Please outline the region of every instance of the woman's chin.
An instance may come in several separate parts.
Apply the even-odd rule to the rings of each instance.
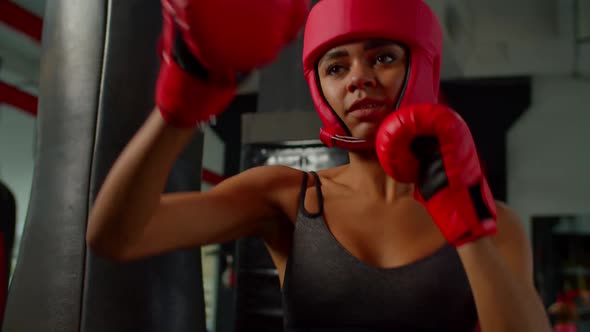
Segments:
[[[366,122],[368,123],[362,123],[358,125],[352,133],[354,137],[371,141],[376,139],[375,138],[379,128],[379,124],[371,122]]]

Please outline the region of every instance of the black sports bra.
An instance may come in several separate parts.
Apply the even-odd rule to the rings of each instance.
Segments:
[[[309,213],[304,207],[308,176],[305,172],[301,189],[298,216],[293,236],[293,242],[285,273],[282,291],[285,316],[284,323],[287,331],[385,331],[416,332],[427,331],[472,332],[476,329],[477,318],[474,300],[463,266],[454,247],[447,244],[432,255],[406,266],[384,269],[366,264],[350,254],[333,236],[325,223],[323,215],[323,200],[319,176],[313,172],[320,210],[316,213]]]

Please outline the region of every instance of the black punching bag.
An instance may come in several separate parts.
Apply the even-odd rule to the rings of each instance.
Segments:
[[[38,126],[38,146],[31,198],[18,261],[9,292],[3,328],[3,332],[44,331],[75,332],[160,331],[199,332],[205,330],[204,306],[199,249],[185,250],[127,264],[118,264],[97,257],[86,249],[85,234],[89,210],[108,171],[123,148],[146,118],[153,106],[153,94],[158,65],[156,47],[161,25],[160,1],[154,0],[108,0],[74,1],[47,0],[43,34]],[[203,135],[197,135],[177,161],[166,187],[167,191],[199,190]]]

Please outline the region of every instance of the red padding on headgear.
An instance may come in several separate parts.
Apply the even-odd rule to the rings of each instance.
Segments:
[[[432,10],[421,0],[322,0],[310,11],[305,30],[303,56],[303,68],[315,106],[324,125],[320,137],[327,146],[338,146],[348,149],[364,149],[373,146],[367,141],[350,137],[337,116],[323,98],[319,84],[316,79],[316,66],[319,59],[325,52],[342,43],[364,39],[386,39],[400,42],[407,46],[410,52],[410,73],[400,106],[426,102],[436,103],[438,94],[443,38],[441,25]]]

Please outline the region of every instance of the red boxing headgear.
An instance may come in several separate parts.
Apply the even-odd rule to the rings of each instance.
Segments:
[[[365,39],[383,39],[395,41],[405,45],[410,53],[407,78],[398,103],[398,107],[420,103],[436,103],[439,89],[441,60],[443,43],[443,34],[439,21],[431,9],[421,0],[321,0],[312,9],[308,17],[305,29],[303,55],[303,68],[315,106],[324,125],[320,133],[320,139],[328,146],[336,146],[348,149],[362,149],[373,148],[374,142],[352,137],[342,121],[323,97],[317,74],[317,62],[328,50],[342,43]]]

